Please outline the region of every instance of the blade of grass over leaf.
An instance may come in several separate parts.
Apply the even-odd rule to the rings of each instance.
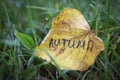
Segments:
[[[64,80],[67,80],[65,76],[60,69],[59,66],[51,56],[45,48],[44,50],[47,55],[48,55],[51,60],[56,66],[57,70],[58,70],[60,75],[61,75]]]

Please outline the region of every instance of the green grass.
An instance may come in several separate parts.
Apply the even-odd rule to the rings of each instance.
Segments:
[[[120,12],[119,14],[120,8],[120,1],[118,0],[1,0],[0,3],[0,80],[119,80],[120,78]],[[87,70],[83,72],[67,70],[64,71],[59,69],[59,67],[56,67],[51,64],[40,59],[34,56],[35,52],[35,46],[39,45],[51,27],[51,26],[53,19],[66,7],[71,7],[77,9],[81,11],[91,27],[91,28],[95,34],[102,38],[104,43],[105,47],[104,51],[100,53],[93,66],[92,66]],[[24,33],[22,37],[21,39],[19,35],[20,34],[16,34],[17,31],[23,33]],[[49,52],[46,52],[48,55],[49,56]]]

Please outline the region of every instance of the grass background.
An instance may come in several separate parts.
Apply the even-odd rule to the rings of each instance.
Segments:
[[[120,0],[0,0],[0,80],[119,80],[120,78]],[[48,32],[51,27],[51,26],[53,19],[66,7],[71,7],[77,9],[81,11],[91,27],[92,30],[94,30],[95,34],[102,38],[104,42],[105,48],[105,49],[98,57],[95,62],[93,66],[92,66],[87,70],[83,72],[75,71],[64,71],[60,70],[56,67],[34,56],[35,51],[31,49],[40,44],[43,39]],[[20,38],[17,38],[22,36],[18,36],[16,39],[15,32],[17,31],[22,32],[23,37],[19,39]],[[25,42],[27,38],[31,40],[32,42],[26,41],[28,42]],[[33,45],[29,45],[29,43],[33,43]]]

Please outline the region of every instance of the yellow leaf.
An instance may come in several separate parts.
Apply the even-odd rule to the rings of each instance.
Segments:
[[[54,20],[52,24],[52,27],[47,35],[43,41],[36,49],[36,56],[41,57],[39,58],[45,59],[45,60],[53,63],[54,64],[51,60],[49,56],[45,53],[44,49],[46,49],[50,55],[55,61],[59,66],[60,68],[64,70],[67,69],[74,70],[78,70],[83,71],[87,69],[94,63],[96,58],[100,52],[100,51],[104,50],[104,45],[101,39],[94,35],[91,31],[89,26],[87,22],[83,16],[78,10],[70,8],[65,8]]]

